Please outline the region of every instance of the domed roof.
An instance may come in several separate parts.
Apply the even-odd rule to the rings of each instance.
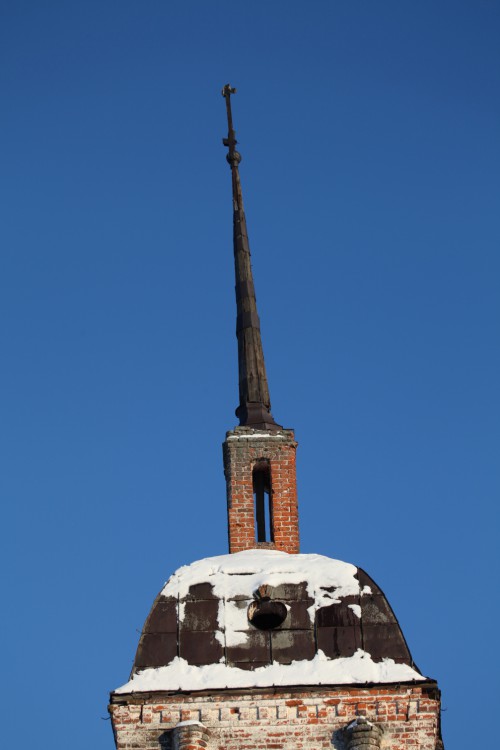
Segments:
[[[425,680],[416,668],[396,618],[383,593],[363,570],[353,565],[315,554],[290,554],[271,550],[252,549],[243,552],[204,559],[180,568],[169,580],[155,601],[142,632],[130,681],[115,692],[197,690],[232,687],[409,682]]]

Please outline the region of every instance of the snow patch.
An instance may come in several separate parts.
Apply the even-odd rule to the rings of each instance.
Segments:
[[[241,602],[229,600],[225,602],[224,622],[219,621],[219,625],[225,627],[226,645],[230,647],[245,644],[248,640],[248,633],[243,631],[248,631],[249,626],[247,610],[248,604],[246,601]]]
[[[185,614],[185,602],[179,602],[178,609],[178,618],[179,622],[183,622]]]
[[[284,584],[306,584],[308,595],[315,601],[308,610],[312,621],[318,608],[341,602],[340,598],[351,595],[359,595],[360,587],[355,575],[357,571],[356,566],[316,554],[301,554],[291,555],[281,551],[252,549],[237,553],[204,559],[178,569],[167,582],[162,591],[162,595],[183,598],[188,594],[190,586],[206,582],[213,586],[213,594],[218,598],[228,601],[238,597],[252,599],[255,591],[264,584],[274,587]],[[238,615],[232,606],[229,616],[237,618],[243,624],[243,615]],[[249,627],[245,619],[244,629]],[[226,611],[226,630],[228,628]]]
[[[361,619],[361,609],[360,605],[356,604],[349,604],[348,607],[349,608],[353,611],[356,616]]]
[[[287,665],[275,663],[250,671],[228,666],[221,663],[202,666],[189,665],[185,660],[177,657],[167,666],[158,668],[149,668],[133,676],[131,680],[114,692],[118,694],[155,691],[188,691],[213,689],[262,687],[296,685],[329,685],[407,682],[421,681],[427,679],[407,665],[395,663],[392,659],[385,659],[380,663],[374,662],[368,653],[358,649],[354,655],[333,660],[329,659],[320,650],[312,660],[295,661]]]
[[[286,440],[290,440],[289,436],[282,435],[278,434],[274,434],[270,435],[266,432],[262,432],[264,433],[248,434],[228,435],[226,438],[227,441],[242,440],[267,440],[271,441]]]
[[[361,719],[357,718],[351,722],[347,727],[347,729],[352,729],[358,726],[365,726],[374,727],[373,723],[364,718],[360,720]]]

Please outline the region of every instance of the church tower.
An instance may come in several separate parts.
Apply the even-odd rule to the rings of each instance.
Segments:
[[[237,316],[236,332],[238,341],[239,402],[236,413],[241,425],[228,433],[224,445],[224,468],[227,485],[229,549],[232,553],[254,548],[275,549],[291,553],[299,553],[298,516],[295,465],[296,444],[292,430],[285,430],[272,418],[269,390],[265,366],[250,257],[250,252],[239,172],[240,155],[236,148],[237,143],[232,121],[231,96],[236,91],[227,84],[222,91],[226,101],[228,124],[228,137],[222,141],[228,148],[227,160],[231,168],[233,208],[233,235]]]
[[[413,660],[397,620],[383,592],[365,572],[353,565],[315,554],[300,554],[295,464],[297,444],[293,432],[276,423],[272,415],[253,278],[239,171],[240,157],[232,121],[231,98],[236,90],[227,85],[223,89],[228,119],[227,156],[232,178],[233,220],[239,383],[238,425],[226,434],[223,450],[227,495],[229,553],[201,560],[176,570],[157,597],[143,628],[129,682],[111,693],[109,706],[117,750],[265,750],[332,750],[442,750],[440,731],[440,695],[436,681],[421,674]]]

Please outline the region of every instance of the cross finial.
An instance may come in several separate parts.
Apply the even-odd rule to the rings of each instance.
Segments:
[[[222,94],[224,97],[229,96],[236,93],[237,89],[233,87],[232,88],[229,83],[224,86],[222,90]]]
[[[229,83],[222,88],[222,94],[226,101],[226,105],[228,124],[228,137],[223,139],[223,145],[228,147],[229,151],[227,155],[227,160],[231,166],[237,166],[241,160],[241,155],[236,151],[235,147],[237,143],[236,134],[233,128],[231,105],[230,99],[231,95],[236,93],[237,89],[232,87]]]

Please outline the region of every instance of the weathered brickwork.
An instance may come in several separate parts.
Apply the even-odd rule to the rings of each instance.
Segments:
[[[210,750],[332,750],[346,750],[365,745],[370,737],[369,746],[383,750],[435,750],[440,747],[439,695],[436,686],[426,686],[336,690],[330,689],[289,690],[235,694],[222,693],[197,697],[185,695],[170,696],[142,695],[127,696],[128,704],[112,703],[110,708],[118,750],[174,750],[182,744],[184,749],[199,750],[206,747]],[[177,724],[185,722],[200,722],[189,730],[183,728],[184,742],[179,742]],[[115,695],[114,701],[126,698]],[[365,718],[369,724],[363,727]]]
[[[173,750],[204,750],[208,747],[209,737],[209,733],[206,727],[200,723],[190,723],[188,722],[182,723],[173,730],[170,744]],[[163,745],[168,744],[164,741]],[[168,740],[165,736],[165,741]]]
[[[257,431],[247,427],[237,427],[234,431],[228,432],[223,446],[224,456],[224,467],[227,489],[229,545],[231,553],[237,552],[252,548],[266,548],[275,549],[295,554],[299,552],[298,512],[296,482],[296,444],[292,430],[282,430],[271,432]],[[271,497],[273,541],[264,543],[257,543],[255,536],[255,517],[252,473],[254,466],[262,460],[269,462],[272,488]]]

